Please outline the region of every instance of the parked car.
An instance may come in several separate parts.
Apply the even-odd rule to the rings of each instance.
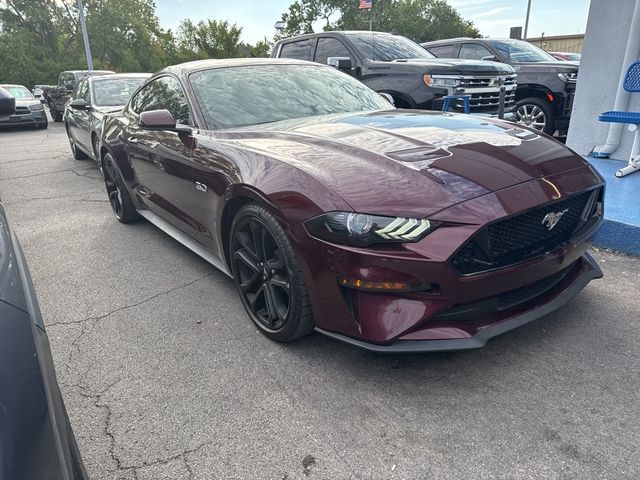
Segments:
[[[62,120],[66,104],[74,90],[77,82],[86,76],[111,74],[115,72],[103,70],[94,70],[90,71],[82,70],[61,71],[57,85],[45,89],[46,102],[49,108],[52,117],[55,122],[61,122]]]
[[[550,53],[556,59],[561,61],[565,61],[580,62],[581,56],[581,54],[572,52],[547,52]]]
[[[45,96],[44,92],[45,88],[51,88],[51,86],[47,85],[35,85],[33,89],[32,90],[33,95],[43,103],[45,103]]]
[[[543,131],[548,134],[553,134],[557,131],[562,136],[568,129],[578,73],[578,64],[559,61],[543,50],[525,41],[513,39],[456,38],[424,43],[420,44],[431,53],[441,58],[492,59],[512,65],[517,71],[517,88],[515,93],[517,102],[515,111],[516,121],[523,124]]]
[[[163,69],[142,85],[122,112],[105,118],[101,154],[107,194],[116,218],[124,224],[144,217],[232,277],[246,311],[259,330],[271,339],[289,342],[314,330],[367,349],[383,351],[419,351],[477,348],[488,339],[540,317],[564,305],[601,272],[588,251],[589,241],[603,219],[603,180],[584,159],[560,143],[536,131],[508,122],[460,114],[396,109],[367,86],[330,67],[294,60],[233,59],[197,61]]]
[[[281,40],[273,47],[272,58],[289,58],[314,61],[323,64],[330,64],[350,74],[377,92],[390,94],[396,107],[441,110],[443,103],[442,96],[460,94],[471,94],[470,105],[472,113],[497,114],[499,109],[500,85],[504,84],[506,92],[505,99],[505,111],[511,111],[515,104],[515,91],[516,77],[514,69],[508,65],[486,61],[452,60],[440,60],[428,53],[417,44],[402,36],[378,32],[344,31],[310,34]],[[463,101],[457,100],[452,103],[453,111],[463,111]]]
[[[150,74],[146,73],[127,73],[125,74],[113,74],[102,76],[86,76],[79,81],[66,107],[63,119],[74,158],[83,159],[89,157],[98,160],[99,140],[101,135],[103,118],[105,114],[121,110],[127,103],[131,95]]]
[[[0,204],[0,480],[40,480],[45,479],[68,480],[84,480],[88,478],[67,415],[57,382],[48,340],[28,268],[18,241],[8,225],[4,210]],[[5,107],[0,103],[0,116]]]
[[[31,92],[25,87],[20,85],[6,84],[0,84],[0,88],[4,89],[8,93],[15,98],[15,111],[11,114],[6,114],[0,117],[0,127],[13,126],[34,126],[42,129],[46,129],[48,125],[48,121],[44,107],[39,100],[35,98]]]

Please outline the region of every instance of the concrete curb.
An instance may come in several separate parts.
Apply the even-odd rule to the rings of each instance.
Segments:
[[[584,157],[607,181],[605,197],[605,219],[593,242],[597,246],[633,255],[640,255],[640,173],[634,173],[622,178],[615,177],[615,171],[624,166],[627,162],[611,159],[602,159],[590,157]]]

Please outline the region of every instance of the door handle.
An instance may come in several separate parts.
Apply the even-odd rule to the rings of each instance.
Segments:
[[[138,138],[134,136],[130,136],[128,139],[128,142],[132,144],[138,144]]]

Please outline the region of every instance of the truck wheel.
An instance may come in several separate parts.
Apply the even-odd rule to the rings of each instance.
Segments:
[[[551,106],[546,100],[535,97],[528,97],[517,102],[515,110],[515,114],[516,122],[523,125],[542,131],[547,134],[551,135],[555,132],[554,121],[554,115],[552,111]]]
[[[63,113],[58,111],[54,109],[51,109],[51,114],[54,121],[55,122],[62,122],[63,117]]]

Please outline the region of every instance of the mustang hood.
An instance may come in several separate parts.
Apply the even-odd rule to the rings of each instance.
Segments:
[[[402,216],[425,216],[466,200],[528,181],[585,166],[586,162],[562,144],[538,133],[513,124],[460,114],[403,110],[393,110],[384,112],[314,117],[301,120],[278,122],[222,133],[233,146],[262,152],[307,172],[343,198],[355,211]]]

